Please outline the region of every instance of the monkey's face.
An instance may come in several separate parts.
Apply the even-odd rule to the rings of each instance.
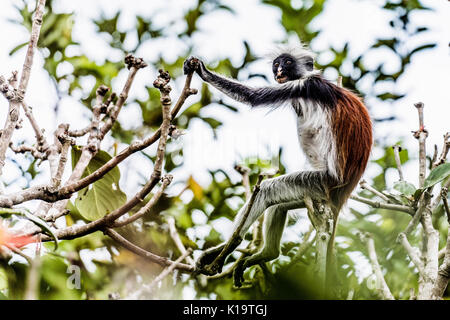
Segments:
[[[310,57],[305,57],[301,59],[301,61],[296,60],[292,55],[284,53],[277,57],[273,62],[272,68],[275,80],[279,83],[283,83],[299,79],[306,75],[309,72],[313,70],[313,59]]]

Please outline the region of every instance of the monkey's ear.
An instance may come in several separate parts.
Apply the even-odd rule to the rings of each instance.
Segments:
[[[314,59],[312,57],[308,57],[308,58],[305,65],[308,72],[309,71],[313,71],[314,65]]]

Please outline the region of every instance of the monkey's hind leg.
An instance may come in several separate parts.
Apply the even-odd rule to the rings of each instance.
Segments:
[[[202,258],[204,262],[214,260],[209,264],[205,265],[202,263],[197,264],[197,271],[207,275],[213,275],[221,272],[224,263],[227,256],[234,251],[241,242],[245,234],[250,227],[268,207],[275,205],[291,203],[303,198],[305,193],[309,193],[323,195],[326,183],[329,177],[326,171],[305,171],[284,175],[279,177],[266,180],[261,182],[259,192],[254,192],[249,200],[240,211],[236,219],[232,237],[227,241],[221,252],[218,248],[205,252]]]
[[[244,280],[243,275],[245,269],[254,265],[267,262],[276,259],[280,253],[280,245],[283,232],[285,227],[288,210],[300,208],[304,207],[304,201],[294,201],[292,202],[270,206],[265,213],[264,228],[264,247],[258,252],[242,260],[236,267],[233,274],[234,280],[234,285],[239,288]]]
[[[256,188],[251,197],[240,210],[235,220],[232,234],[228,241],[221,245],[207,250],[201,255],[196,264],[196,271],[211,276],[221,272],[227,256],[233,252],[238,247],[247,231],[251,225],[264,211],[267,206],[261,198],[260,189],[260,183],[262,179],[261,175],[255,188]]]

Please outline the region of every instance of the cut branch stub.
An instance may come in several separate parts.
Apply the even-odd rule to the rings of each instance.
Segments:
[[[165,96],[165,95],[170,94],[171,88],[168,84],[171,78],[169,72],[159,69],[159,74],[156,80],[153,82],[153,86],[161,91],[164,95],[161,96],[161,103],[166,104],[170,102],[165,100],[169,97]]]
[[[144,68],[148,66],[144,61],[142,58],[137,58],[135,57],[131,54],[127,54],[125,58],[125,63],[128,69],[130,69],[133,67],[137,69],[139,69]]]
[[[102,85],[98,87],[96,91],[96,94],[102,97],[104,97],[107,93],[109,90],[108,86]]]

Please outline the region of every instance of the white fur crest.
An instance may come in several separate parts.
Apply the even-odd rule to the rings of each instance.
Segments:
[[[302,60],[306,57],[310,57],[314,59],[317,56],[305,46],[300,43],[296,45],[289,44],[285,44],[279,45],[271,52],[265,56],[270,60],[270,64],[275,59],[282,54],[288,54],[294,57],[297,61],[301,61]]]

